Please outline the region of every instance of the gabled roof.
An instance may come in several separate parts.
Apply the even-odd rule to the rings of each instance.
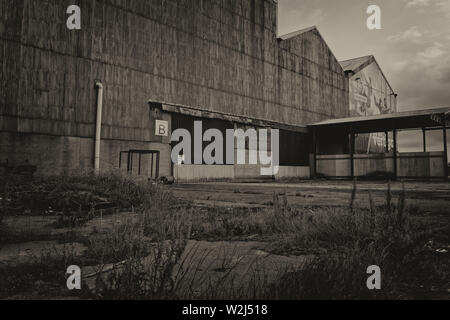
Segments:
[[[375,60],[373,55],[367,55],[369,56],[365,56],[351,59],[342,61],[339,62],[344,70],[346,72],[350,71],[356,73]]]
[[[317,32],[318,30],[316,26],[311,26],[297,31],[291,32],[287,34],[279,36],[278,39],[283,40],[287,40],[291,38],[295,37],[304,33],[314,30],[314,28]]]
[[[355,74],[357,73],[372,63],[375,63],[380,71],[382,75],[392,92],[395,93],[395,92],[389,82],[377,61],[373,55],[367,55],[369,56],[365,56],[347,60],[341,61],[339,62],[342,67],[346,73],[352,72],[350,73]]]
[[[336,56],[327,43],[322,35],[316,26],[312,26],[305,28],[283,35],[277,37],[278,41],[283,41],[290,40],[296,37],[312,31],[315,31],[331,53],[337,63],[337,66],[341,66],[340,65],[336,57]]]

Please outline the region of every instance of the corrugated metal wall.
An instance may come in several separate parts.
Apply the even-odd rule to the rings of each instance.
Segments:
[[[276,38],[276,4],[270,0],[135,0],[131,1],[121,0],[0,0],[2,11],[0,22],[7,27],[0,30],[0,53],[3,57],[2,87],[6,89],[1,95],[0,132],[15,132],[92,139],[94,135],[96,102],[95,79],[101,80],[105,87],[102,137],[108,140],[135,143],[149,143],[155,141],[151,115],[147,104],[147,100],[162,101],[296,125],[302,125],[327,118],[346,116],[348,101],[348,85],[338,63],[318,34],[313,31],[296,38],[279,43]],[[82,11],[82,31],[70,31],[66,28],[67,6],[78,4]],[[82,153],[88,152],[89,148],[85,140]],[[9,152],[19,152],[20,148],[11,148]]]

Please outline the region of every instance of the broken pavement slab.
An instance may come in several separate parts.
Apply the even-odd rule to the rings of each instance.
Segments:
[[[232,290],[239,290],[233,286],[241,287],[251,283],[255,286],[263,286],[276,280],[278,276],[287,270],[297,269],[314,256],[289,256],[271,255],[264,250],[268,244],[260,242],[219,242],[197,241],[192,240],[187,242],[183,252],[172,268],[171,280],[174,285],[173,294],[178,297],[184,297],[193,292],[200,296],[208,293],[220,296],[220,291],[211,292],[212,288],[220,288],[225,292]],[[98,278],[106,281],[110,275],[119,277],[126,267],[127,261],[122,261],[118,263],[86,267],[82,269],[83,279],[83,286],[93,293],[97,292]],[[168,255],[162,257],[158,255],[156,250],[140,261],[141,273],[148,276],[155,274],[155,265],[164,266],[171,262]],[[170,242],[165,242],[166,249],[170,249]]]

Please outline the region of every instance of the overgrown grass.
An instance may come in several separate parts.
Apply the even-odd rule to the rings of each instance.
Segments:
[[[0,285],[9,289],[0,295],[6,296],[27,288],[26,283],[36,281],[40,278],[50,280],[52,272],[57,271],[57,284],[68,263],[93,266],[85,279],[87,286],[81,297],[99,299],[351,299],[438,297],[448,288],[449,266],[448,258],[438,255],[427,243],[437,230],[415,222],[411,217],[404,189],[395,201],[388,183],[385,204],[375,204],[370,193],[368,208],[356,207],[357,187],[355,182],[347,207],[322,206],[294,207],[289,204],[286,194],[274,194],[270,208],[199,208],[177,202],[168,190],[163,187],[113,174],[97,176],[89,175],[50,178],[45,180],[35,180],[23,186],[9,187],[3,198],[8,200],[7,209],[17,209],[16,205],[23,202],[23,207],[46,208],[50,206],[64,215],[79,215],[88,217],[96,202],[106,200],[116,203],[118,208],[130,210],[139,219],[120,222],[108,231],[99,231],[82,239],[88,250],[83,257],[54,260],[47,266],[37,263],[16,270],[6,269],[10,274]],[[269,248],[271,253],[287,255],[313,253],[315,258],[307,259],[301,267],[287,268],[274,275],[266,274],[264,260],[247,261],[245,270],[237,269],[242,263],[242,253],[229,252],[222,257],[211,251],[201,251],[197,246],[187,247],[189,240],[257,240],[272,244]],[[366,286],[366,268],[371,265],[379,265],[382,271],[382,291],[369,291]],[[221,266],[211,270],[219,261]]]
[[[353,206],[356,195],[356,184],[352,193],[348,211],[315,215],[311,223],[300,229],[293,242],[308,243],[320,242],[331,249],[313,259],[299,270],[286,272],[277,283],[273,284],[266,298],[307,299],[368,299],[379,298],[388,299],[433,298],[444,296],[449,283],[450,267],[449,259],[438,254],[431,248],[424,246],[436,230],[428,230],[412,225],[409,213],[405,205],[405,192],[404,188],[398,199],[397,205],[394,206],[389,184],[386,196],[386,205],[380,210],[375,207],[370,195],[370,210],[360,210]],[[371,265],[378,265],[382,271],[382,290],[369,291],[366,285],[366,268]]]
[[[67,244],[61,248],[49,247],[37,254],[30,256],[27,262],[14,265],[7,265],[0,262],[0,299],[10,298],[27,299],[37,299],[57,297],[63,297],[67,295],[66,282],[66,271],[68,266],[75,264],[80,261],[74,246]]]
[[[73,228],[81,226],[100,214],[105,215],[123,211],[143,212],[161,207],[162,203],[172,205],[176,203],[171,194],[162,186],[142,180],[136,180],[130,177],[114,172],[97,175],[87,173],[67,176],[59,176],[40,178],[25,178],[20,176],[10,175],[1,180],[0,235],[0,244],[18,242],[24,239],[39,240],[43,235],[36,236],[25,230],[20,230],[20,233],[2,223],[5,216],[58,216],[57,220],[52,226],[56,228]]]
[[[134,208],[138,209],[150,207],[156,202],[173,200],[169,192],[164,192],[161,186],[142,180],[137,180],[113,171],[102,175],[85,174],[69,175],[40,178],[36,178],[25,181],[20,177],[11,176],[6,179],[2,179],[2,207],[3,215],[12,214],[52,214],[59,213],[66,214],[83,212],[87,214],[99,204],[106,202],[112,202],[118,210]]]
[[[190,237],[191,223],[189,215],[183,216],[178,212],[170,211],[166,202],[162,201],[154,209],[144,208],[138,222],[131,222],[116,227],[112,232],[96,236],[89,239],[89,257],[101,262],[90,281],[95,283],[92,291],[85,293],[87,297],[91,298],[114,299],[166,299],[174,296],[176,291],[177,283],[172,277],[173,270],[184,252],[187,242]],[[113,263],[105,269],[108,263]]]
[[[103,281],[101,297],[166,299],[189,298],[215,299],[219,298],[238,299],[260,298],[273,299],[370,299],[384,298],[395,299],[439,296],[443,294],[443,281],[449,274],[449,264],[424,245],[435,230],[425,230],[420,226],[412,223],[405,201],[405,190],[401,193],[395,205],[389,186],[386,195],[386,203],[382,206],[375,206],[371,196],[369,209],[360,209],[354,205],[357,192],[355,183],[348,208],[327,207],[319,208],[293,208],[288,203],[286,195],[274,194],[273,209],[211,211],[219,216],[206,218],[211,212],[203,212],[199,215],[188,211],[171,214],[162,210],[147,216],[142,225],[142,237],[157,242],[145,260],[139,255],[131,258],[115,272],[109,273],[107,286]],[[239,277],[232,271],[236,265],[227,269],[219,278],[212,276],[210,270],[202,265],[210,253],[191,252],[197,259],[189,258],[189,254],[180,261],[187,266],[181,279],[176,273],[177,261],[181,258],[191,230],[193,237],[232,237],[255,234],[263,235],[275,241],[276,248],[292,253],[297,248],[316,248],[316,258],[307,260],[300,268],[283,270],[276,280],[269,282],[264,275],[264,262],[261,269],[249,266],[246,272]],[[379,265],[382,271],[383,291],[369,291],[366,285],[367,275],[366,270],[369,265]],[[240,257],[231,255],[228,261],[235,261]],[[152,219],[158,223],[148,223]]]

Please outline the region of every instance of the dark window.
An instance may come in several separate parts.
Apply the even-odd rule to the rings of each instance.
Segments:
[[[308,134],[288,131],[284,130],[280,130],[279,145],[280,143],[280,166],[309,166],[309,155],[310,145],[309,138]]]

